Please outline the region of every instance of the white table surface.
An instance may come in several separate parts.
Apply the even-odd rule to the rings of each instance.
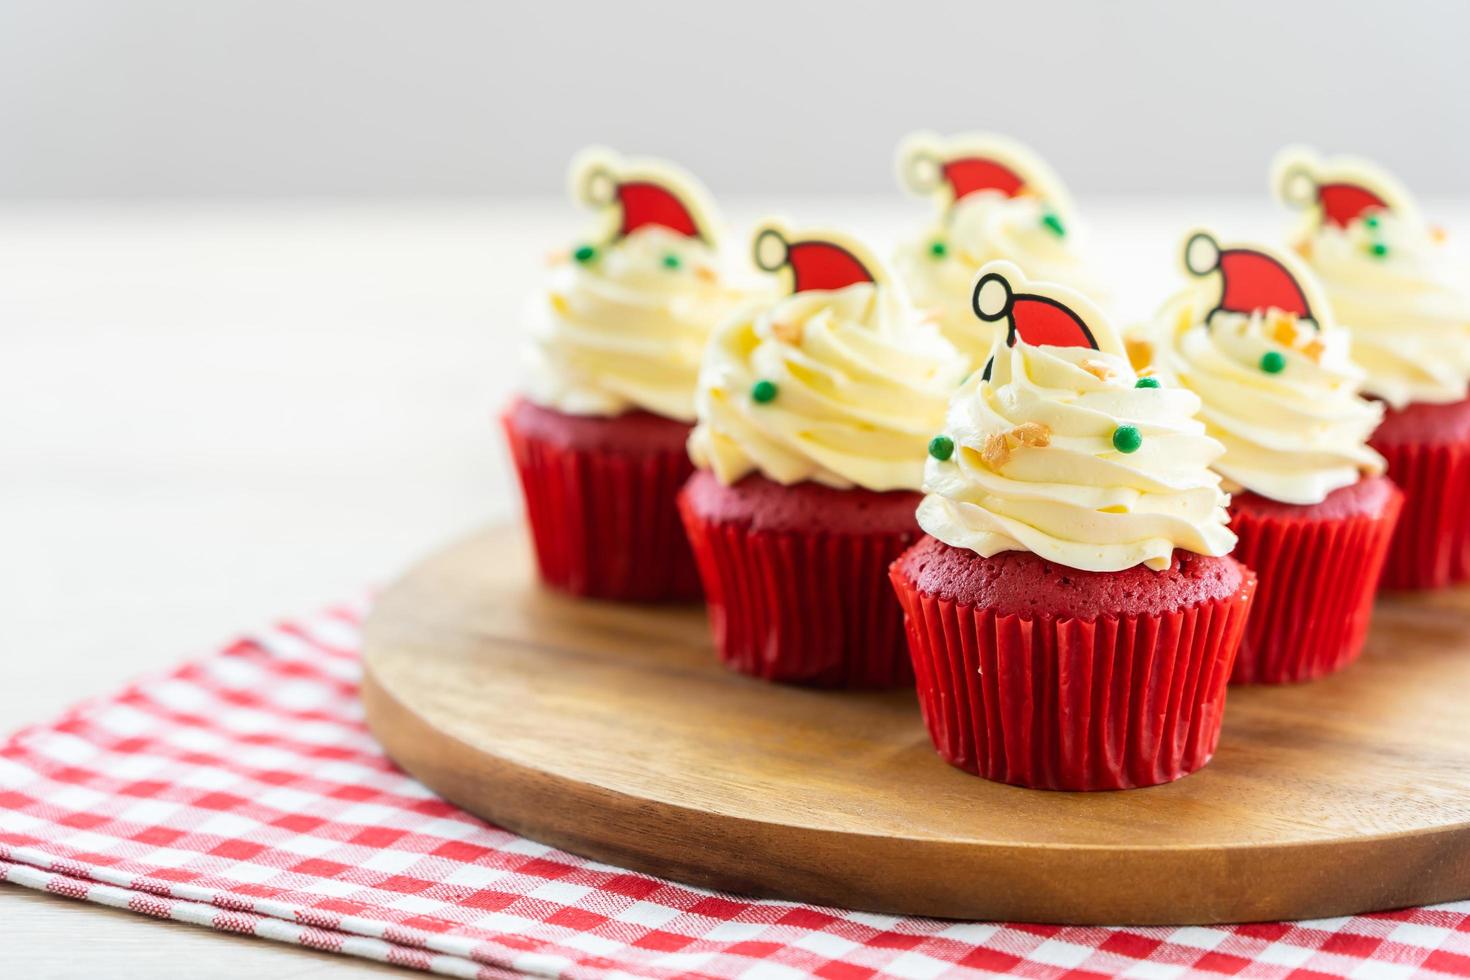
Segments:
[[[50,717],[67,705],[285,614],[303,612],[384,581],[415,556],[488,520],[509,518],[518,506],[492,417],[516,383],[519,309],[547,251],[574,242],[585,221],[569,204],[469,202],[396,204],[63,204],[0,206],[0,733]],[[340,977],[398,972],[358,961],[109,910],[0,885],[0,942],[7,976]],[[1123,317],[1144,316],[1174,283],[1178,237],[1190,223],[1210,223],[1226,236],[1279,233],[1285,222],[1262,200],[1088,201],[1090,251],[1117,284]],[[769,211],[867,233],[883,254],[896,233],[923,219],[926,204],[895,197],[880,201],[738,202],[727,211],[738,227]],[[1470,235],[1470,201],[1432,212]]]

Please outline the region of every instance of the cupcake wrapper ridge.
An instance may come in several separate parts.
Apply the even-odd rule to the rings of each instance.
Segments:
[[[1372,604],[1403,503],[1403,494],[1395,490],[1380,513],[1330,520],[1288,518],[1233,511],[1230,524],[1240,540],[1232,556],[1256,572],[1259,587],[1231,679],[1232,683],[1271,684],[1308,681],[1346,667],[1362,653],[1372,612]]]
[[[902,612],[887,582],[887,566],[918,537],[918,532],[882,533],[846,533],[823,531],[752,530],[743,523],[708,519],[695,511],[687,494],[680,497],[679,506],[703,582],[717,654],[733,670],[772,681],[833,688],[885,688],[912,684],[912,673],[903,638]]]
[[[1229,596],[1156,616],[1098,617],[1095,621],[1003,614],[925,593],[894,563],[890,578],[903,606],[922,715],[938,753],[952,765],[988,779],[1031,788],[1080,791],[1123,789],[1167,783],[1197,770],[1210,760],[1218,743],[1229,677],[1255,589],[1255,576],[1246,570],[1240,588]]]
[[[520,479],[539,569],[546,584],[574,595],[624,601],[697,601],[702,592],[688,543],[677,514],[676,495],[693,468],[683,450],[632,454],[608,450],[571,448],[521,433],[508,412],[501,420]]]
[[[1470,446],[1460,443],[1384,445],[1370,440],[1370,444],[1384,456],[1388,463],[1387,474],[1404,493],[1405,504],[1388,552],[1380,587],[1392,590],[1438,589],[1470,579]]]

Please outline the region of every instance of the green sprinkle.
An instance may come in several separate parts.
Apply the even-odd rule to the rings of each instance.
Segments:
[[[1282,372],[1286,366],[1286,359],[1284,355],[1277,351],[1268,351],[1262,357],[1260,361],[1260,369],[1267,373],[1274,374]]]
[[[1158,379],[1153,377],[1142,377],[1137,379],[1135,386],[1137,388],[1149,388],[1156,389],[1160,387],[1160,383]]]
[[[1370,251],[1375,257],[1382,258],[1386,256],[1389,250],[1385,242],[1374,242],[1370,247]]]
[[[1364,218],[1364,223],[1368,228],[1375,229],[1379,227],[1380,221],[1379,216],[1371,214]]]
[[[1065,237],[1065,229],[1059,217],[1053,212],[1047,212],[1041,219],[1043,225],[1058,237]]]
[[[576,248],[573,254],[573,258],[578,262],[584,264],[588,263],[594,260],[597,255],[597,251],[595,247],[589,244],[584,244]]]
[[[939,461],[945,461],[951,458],[954,450],[954,442],[950,437],[943,435],[937,435],[928,443],[928,454]]]
[[[679,256],[670,252],[664,256],[661,263],[667,268],[672,270],[680,268],[682,262]]]
[[[937,259],[944,258],[948,251],[947,244],[941,240],[935,240],[930,244],[929,249],[931,256]]]
[[[771,402],[776,398],[778,391],[777,385],[771,381],[762,379],[756,382],[751,389],[751,396],[754,401],[763,404]]]
[[[1142,444],[1142,435],[1135,426],[1127,425],[1117,426],[1112,436],[1112,443],[1115,449],[1126,454],[1130,454],[1138,450]]]

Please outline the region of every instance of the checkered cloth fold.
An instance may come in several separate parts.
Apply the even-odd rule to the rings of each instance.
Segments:
[[[15,735],[0,750],[0,880],[138,912],[461,977],[497,977],[515,972],[572,977],[932,977],[1000,972],[1035,978],[1109,976],[1161,978],[1201,973],[1247,977],[1347,977],[1470,976],[1470,902],[1332,920],[1206,928],[1092,928],[952,922],[871,914],[708,892],[589,861],[508,833],[457,810],[393,767],[366,732],[357,698],[359,608],[336,608],[301,622],[287,623]]]

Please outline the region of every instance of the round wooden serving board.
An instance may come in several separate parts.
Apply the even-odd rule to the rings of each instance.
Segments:
[[[502,827],[597,860],[719,890],[902,914],[1100,924],[1199,923],[1320,917],[1470,897],[1470,590],[1382,600],[1364,660],[1338,676],[1298,687],[1232,689],[1220,751],[1205,770],[1168,786],[1095,795],[1034,791],[988,782],[947,766],[932,752],[912,691],[858,695],[777,686],[729,673],[713,657],[701,608],[663,609],[574,600],[541,589],[522,533],[503,528],[480,534],[423,562],[382,596],[366,626],[364,697],[372,730],[398,764],[443,796]]]

